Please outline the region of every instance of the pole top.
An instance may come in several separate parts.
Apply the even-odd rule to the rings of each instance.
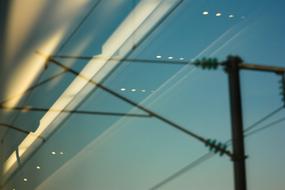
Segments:
[[[243,63],[243,61],[241,57],[233,55],[229,55],[227,58],[227,59],[224,63],[225,65],[234,64],[238,64]]]

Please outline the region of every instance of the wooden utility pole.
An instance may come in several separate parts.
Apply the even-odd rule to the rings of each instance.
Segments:
[[[239,64],[243,61],[237,57],[229,57],[225,64],[228,75],[229,85],[230,104],[231,116],[232,133],[233,153],[233,159],[232,157],[234,168],[234,182],[235,190],[246,190],[246,169],[245,158],[244,141],[243,130],[242,107],[241,102],[240,79],[240,75],[239,70],[240,72]]]
[[[227,60],[224,63],[224,65],[228,75],[229,85],[230,107],[231,113],[232,137],[233,151],[233,156],[232,158],[234,170],[234,182],[235,190],[247,190],[246,179],[246,165],[245,160],[246,158],[244,144],[243,126],[242,111],[242,105],[240,85],[240,69],[259,71],[266,72],[270,72],[282,75],[282,79],[284,84],[284,78],[285,68],[281,67],[268,66],[253,64],[249,64],[243,63],[242,59],[236,56],[229,56]],[[283,102],[285,98],[284,94],[283,100]]]

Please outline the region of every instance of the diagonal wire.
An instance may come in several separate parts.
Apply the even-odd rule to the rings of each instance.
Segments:
[[[195,167],[202,164],[203,163],[212,158],[216,155],[215,154],[211,152],[209,152],[204,154],[197,159],[188,164],[176,172],[150,188],[150,190],[154,190],[159,188],[171,181],[177,178]],[[285,117],[272,122],[264,126],[254,130],[251,129],[255,128],[256,127],[263,122],[271,117],[276,114],[284,108],[283,105],[280,110],[280,107],[279,107],[255,122],[249,126],[244,130],[244,136],[247,137],[263,130],[270,127],[282,122],[285,121]],[[232,142],[232,140],[230,139],[225,142],[226,145],[230,145]],[[251,132],[246,133],[246,132],[250,130],[252,130]]]
[[[130,113],[112,112],[95,111],[77,110],[72,110],[62,109],[64,110],[58,109],[34,107],[30,107],[26,106],[27,107],[8,107],[0,106],[0,110],[3,109],[3,110],[14,111],[14,110],[22,112],[48,112],[46,111],[55,112],[59,112],[75,114],[95,115],[110,116],[118,116],[137,117],[145,117],[143,118],[151,117],[151,115],[147,114],[140,114]]]
[[[12,125],[4,123],[0,123],[0,127],[3,127],[15,130],[16,131],[23,133],[28,135],[29,134],[32,132],[21,128],[16,127]],[[43,140],[44,142],[45,140],[45,138],[41,136],[37,136],[37,138],[39,138]]]
[[[67,72],[65,70],[53,76],[48,78],[48,79],[43,80],[43,81],[36,84],[30,87],[23,92],[9,97],[7,99],[3,100],[0,102],[0,106],[3,106],[5,103],[10,101],[14,99],[22,96],[28,94],[28,96],[30,96],[33,90],[38,87],[43,85],[59,77],[65,73]],[[19,115],[18,114],[20,113],[16,113],[16,114],[11,123],[12,123],[13,126],[14,124],[17,119]],[[1,139],[2,142],[5,138],[7,133],[7,130]],[[43,72],[46,70],[44,69],[42,72]]]
[[[77,26],[70,34],[60,47],[59,46],[58,52],[60,52],[68,43],[74,36],[86,21],[88,18],[92,13],[95,9],[100,3],[103,0],[99,0],[95,2],[87,13],[79,23]],[[49,80],[52,80],[62,74],[66,72],[65,71],[63,72],[58,74],[37,84],[29,88],[24,92],[20,94],[19,94],[0,102],[0,106],[1,105],[8,101],[12,99],[20,96],[26,94],[26,93],[31,91],[37,87],[43,85],[45,83],[49,82]]]
[[[68,59],[83,60],[102,60],[115,61],[119,61],[123,63],[127,62],[136,63],[142,63],[161,64],[168,64],[181,65],[185,65],[189,64],[189,61],[175,60],[164,60],[148,59],[144,59],[120,57],[116,56],[117,57],[111,56],[112,57],[104,56],[86,56],[68,55],[53,55],[52,58]]]
[[[12,125],[4,123],[0,123],[0,126],[3,127],[7,128],[12,129],[25,134],[28,134],[32,131],[30,131],[16,127]]]
[[[65,71],[58,73],[58,74],[51,77],[30,87],[23,92],[10,97],[0,102],[0,105],[2,105],[11,100],[17,98],[15,97],[20,97],[27,94],[27,99],[24,100],[24,104],[26,103],[31,96],[34,89],[44,84],[53,80],[66,72],[67,71]],[[19,116],[19,113],[16,113],[14,117],[11,120],[13,121],[9,122],[13,125],[15,124]],[[8,132],[9,131],[5,131],[4,135],[2,136],[1,141],[3,141],[5,139]],[[44,72],[45,72],[46,68],[44,67],[41,72],[40,78],[38,79],[39,81],[41,77]]]
[[[158,114],[153,111],[148,109],[143,106],[120,94],[112,90],[100,83],[99,83],[92,79],[90,79],[86,77],[80,73],[71,68],[66,66],[58,61],[50,57],[49,60],[50,62],[55,64],[69,72],[74,75],[88,81],[88,83],[92,84],[97,87],[115,97],[145,112],[161,121],[178,130],[188,135],[205,144],[208,144],[208,140],[205,138],[189,130],[170,120]],[[212,145],[213,148],[223,151],[223,153],[229,156],[230,157],[232,157],[232,153],[230,151],[226,150],[221,150],[221,147],[220,147],[216,145]]]
[[[97,0],[91,7],[89,11],[87,13],[83,18],[73,30],[67,38],[62,44],[57,51],[58,52],[62,51],[64,48],[68,43],[75,35],[80,29],[82,26],[93,12],[95,10],[102,0]]]
[[[263,117],[259,120],[254,123],[245,129],[244,132],[245,133],[251,130],[257,126],[264,121],[280,112],[282,109],[283,111],[284,106],[283,105],[275,109],[271,112]]]
[[[43,81],[36,84],[30,87],[23,92],[12,96],[0,102],[0,105],[6,104],[5,103],[10,101],[16,98],[24,95],[38,87],[43,85],[59,77],[65,73],[66,73],[66,71],[62,71],[64,72],[61,72],[53,76],[48,78],[48,79],[43,80]]]
[[[245,137],[247,137],[254,134],[262,131],[268,128],[278,124],[285,121],[285,117],[278,119],[264,126],[251,131],[245,134]]]
[[[171,181],[180,176],[191,169],[201,164],[214,156],[214,154],[210,152],[199,157],[199,158],[192,162],[187,165],[181,169],[165,179],[154,186],[150,188],[150,190],[154,190],[157,189],[162,186]]]
[[[72,39],[72,38],[83,24],[88,17],[96,7],[102,0],[98,0],[97,2],[99,3],[94,4],[93,8],[91,8],[91,10],[86,14],[88,15],[84,17],[82,22],[79,24],[80,26],[76,28],[75,29],[68,38],[69,39],[65,42],[63,44],[59,49],[58,51],[62,49],[66,45],[68,40]],[[175,10],[176,7],[178,7],[178,5],[184,0],[181,0],[176,6],[174,9],[168,13],[165,17],[161,19],[157,25],[144,37],[144,40],[148,36],[163,22],[172,11]],[[149,114],[150,118],[151,117],[154,115]],[[140,43],[143,41],[142,39]]]
[[[70,34],[67,38],[59,48],[57,52],[59,52],[63,49],[79,30],[86,21],[90,15],[91,15],[95,8],[99,5],[102,0],[99,0],[95,2],[87,13],[80,22],[77,26]],[[12,125],[17,120],[18,116],[18,114],[16,114],[16,115],[12,121]],[[1,105],[9,100],[5,100],[1,102],[0,101],[0,105]],[[30,95],[31,93],[35,87],[33,88],[29,90],[28,91]],[[5,134],[3,138],[0,140],[3,140],[5,138],[6,134]],[[19,97],[17,94],[15,97]],[[43,71],[44,73],[45,69],[45,67]],[[26,94],[26,91],[23,93]],[[36,85],[34,86],[38,86],[40,85]],[[23,95],[22,93],[21,95]]]

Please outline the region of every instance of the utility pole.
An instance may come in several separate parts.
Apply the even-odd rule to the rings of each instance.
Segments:
[[[233,150],[233,155],[232,159],[234,167],[234,184],[235,190],[247,190],[246,177],[246,165],[245,160],[246,158],[244,144],[243,125],[241,96],[240,77],[240,69],[258,71],[276,73],[274,74],[282,75],[281,84],[281,89],[284,90],[280,93],[283,97],[283,104],[285,105],[284,100],[285,102],[285,83],[284,78],[285,68],[281,67],[268,66],[253,64],[249,64],[243,63],[243,61],[240,57],[236,56],[229,56],[227,60],[223,63],[227,72],[228,76],[229,86],[230,106],[231,114],[232,136]]]
[[[240,79],[240,70],[239,66],[243,61],[238,57],[229,57],[225,64],[226,70],[228,74],[229,86],[230,103],[231,117],[232,132],[233,154],[233,159],[232,157],[234,168],[234,182],[235,190],[246,190],[246,166],[245,159],[246,159],[244,147],[243,125],[242,112],[241,100]]]
[[[280,88],[284,107],[285,109],[285,78],[284,74],[285,72],[285,68],[283,67],[270,66],[254,64],[250,64],[244,63],[240,57],[236,56],[229,56],[226,61],[222,62],[218,62],[217,58],[203,58],[200,60],[196,60],[193,64],[204,69],[212,70],[217,69],[218,65],[223,66],[228,75],[229,87],[231,118],[232,136],[233,152],[231,158],[233,162],[234,172],[234,184],[235,190],[247,190],[246,179],[246,165],[245,160],[246,158],[244,144],[244,137],[242,111],[241,89],[240,84],[240,70],[249,70],[274,73],[281,76],[281,84]]]

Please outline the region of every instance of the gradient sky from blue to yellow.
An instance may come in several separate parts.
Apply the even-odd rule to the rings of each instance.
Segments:
[[[155,119],[102,117],[103,116],[83,116],[73,115],[64,122],[61,127],[33,156],[13,178],[8,187],[18,186],[22,189],[52,189],[91,189],[110,190],[114,189],[131,190],[148,189],[208,151],[206,147],[192,138]],[[285,2],[279,0],[228,1],[224,0],[214,1],[195,1],[185,0],[172,15],[129,56],[133,58],[155,59],[158,54],[165,58],[172,56],[176,59],[182,58],[189,60],[205,56],[214,56],[222,60],[229,54],[239,55],[248,63],[284,66],[283,55],[285,48],[285,14],[283,10]],[[230,120],[227,75],[222,69],[215,71],[206,71],[187,66],[142,64],[122,64],[103,84],[136,101],[191,130],[205,137],[225,141],[230,138]],[[285,143],[284,136],[285,131],[284,123],[246,138],[246,153],[250,156],[247,160],[248,189],[265,190],[272,189],[281,190],[285,185],[284,179],[285,173],[285,153],[282,149]],[[245,127],[249,125],[282,104],[279,92],[277,75],[242,70],[241,78]],[[232,163],[229,158],[216,156],[161,187],[166,190],[175,189],[183,190],[188,189],[211,189],[224,190],[233,189]],[[132,107],[97,89],[80,107],[81,110],[112,111],[130,111]],[[50,155],[52,151],[64,151],[63,155]],[[80,34],[73,39],[73,43],[80,42]],[[284,110],[274,117],[276,120],[284,115]],[[26,175],[29,179],[29,184],[21,181]],[[146,92],[131,92],[132,87]],[[37,164],[41,165],[41,171],[34,169]],[[222,12],[221,18],[214,15],[218,12]],[[210,13],[206,16],[202,15],[203,10]],[[235,18],[228,18],[231,13]],[[79,33],[85,33],[86,28]],[[120,91],[124,87],[127,91]],[[136,109],[132,111],[142,113]]]

